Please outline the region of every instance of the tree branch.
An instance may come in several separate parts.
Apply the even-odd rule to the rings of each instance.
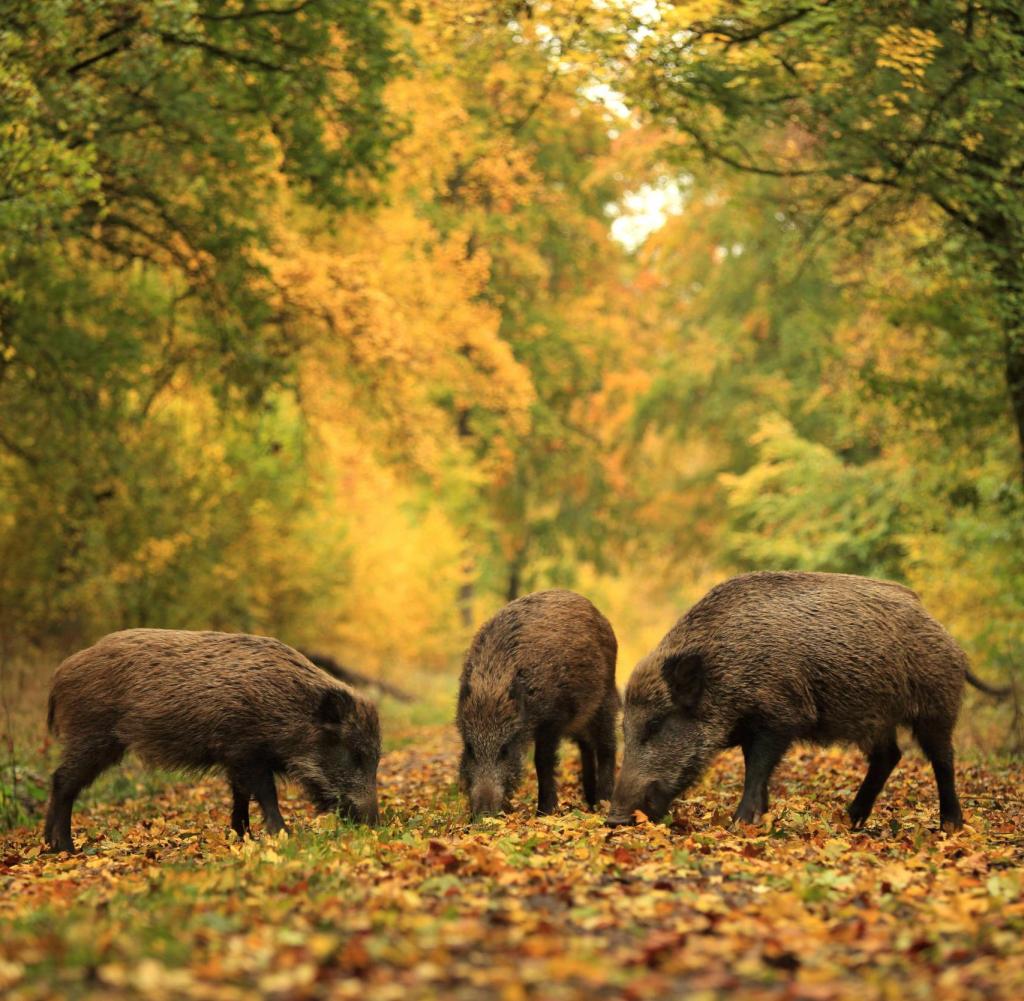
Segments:
[[[728,48],[735,44],[742,44],[759,39],[763,36],[795,22],[821,8],[830,6],[832,0],[825,0],[815,6],[798,8],[790,13],[783,15],[776,20],[763,25],[749,27],[744,30],[730,29],[724,21],[715,21],[694,26],[694,41],[708,34],[721,35],[727,39],[724,47]]]
[[[680,123],[678,127],[696,142],[702,153],[708,158],[720,161],[726,165],[745,172],[763,176],[779,178],[792,178],[830,175],[830,171],[821,168],[813,169],[808,168],[792,169],[776,168],[750,163],[746,163],[712,145],[694,128]]]
[[[33,453],[17,444],[8,437],[2,429],[0,429],[0,444],[8,451],[25,462],[30,466],[35,467],[39,466],[39,458]]]
[[[287,16],[293,15],[301,12],[311,5],[316,0],[303,0],[305,1],[289,7],[283,7],[279,8],[269,7],[231,13],[217,14],[199,14],[200,19],[208,21],[218,22],[249,19],[258,17]]]
[[[206,40],[196,36],[182,36],[167,32],[160,32],[158,37],[165,42],[187,48],[197,48],[227,61],[256,67],[271,72],[290,74],[293,72],[290,67],[270,62],[259,57],[226,49]]]
[[[79,62],[73,65],[66,70],[67,75],[73,76],[93,65],[125,50],[130,46],[130,40],[126,39],[105,50]]]

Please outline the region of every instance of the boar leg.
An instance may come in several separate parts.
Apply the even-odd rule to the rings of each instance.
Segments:
[[[255,773],[251,785],[252,791],[260,807],[264,817],[265,827],[269,834],[274,835],[287,828],[279,809],[273,772],[269,768]]]
[[[848,808],[849,817],[854,828],[862,827],[871,813],[876,800],[891,773],[902,757],[894,732],[868,750],[868,771],[854,799]]]
[[[603,703],[590,725],[590,741],[595,751],[597,768],[596,791],[596,801],[611,800],[615,780],[616,746],[616,727],[617,701]]]
[[[582,775],[582,787],[585,801],[591,810],[597,805],[596,753],[592,745],[585,738],[576,740],[580,752]]]
[[[548,815],[554,813],[557,808],[557,795],[555,783],[555,771],[560,734],[551,727],[540,726],[535,733],[535,765],[538,783],[538,815]]]
[[[116,742],[76,749],[73,754],[66,754],[52,776],[51,794],[44,826],[44,836],[46,850],[56,852],[64,851],[73,852],[74,848],[71,831],[71,816],[74,802],[80,792],[88,786],[105,770],[118,762],[124,753],[124,747]]]
[[[940,828],[947,833],[952,833],[963,828],[963,817],[955,787],[954,754],[952,743],[952,723],[948,721],[918,721],[914,726],[914,733],[922,749],[931,762],[938,789],[940,812]]]
[[[246,834],[251,834],[250,816],[249,812],[250,792],[248,786],[237,778],[231,777],[230,782],[233,800],[231,826],[240,839],[244,840]]]
[[[768,732],[762,732],[753,735],[742,744],[745,763],[745,774],[743,796],[733,815],[733,822],[738,820],[747,823],[756,823],[768,808],[768,785],[771,775],[788,748],[790,742],[788,738]]]

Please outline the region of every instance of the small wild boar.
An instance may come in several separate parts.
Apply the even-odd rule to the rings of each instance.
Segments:
[[[276,799],[275,774],[297,780],[319,811],[338,810],[367,823],[377,822],[376,772],[380,754],[379,721],[373,704],[276,639],[252,635],[153,629],[135,629],[113,633],[64,661],[55,672],[49,702],[48,725],[63,741],[63,756],[54,774],[43,836],[50,850],[72,852],[71,814],[76,795],[131,749],[148,764],[201,772],[218,767],[224,771],[233,792],[232,827],[241,838],[249,831],[249,798],[258,801],[270,834],[286,828]]]
[[[938,788],[941,828],[951,833],[964,823],[954,784],[952,736],[966,681],[991,695],[1005,694],[982,683],[970,672],[965,654],[940,624],[927,614],[914,591],[897,584],[843,574],[762,572],[739,576],[715,587],[668,632],[656,649],[638,664],[627,686],[624,713],[625,751],[608,824],[630,823],[636,809],[655,819],[665,814],[673,799],[695,783],[714,757],[724,748],[740,745],[745,760],[745,785],[733,820],[756,822],[768,807],[768,780],[792,741],[856,743],[867,755],[869,770],[848,810],[853,826],[862,826],[900,756],[896,728],[908,726],[932,764]]]
[[[556,808],[555,768],[558,746],[563,735],[572,737],[580,749],[584,798],[591,808],[610,796],[614,782],[617,716],[621,704],[615,685],[616,639],[608,621],[585,597],[564,589],[533,593],[510,602],[479,629],[469,649],[461,675],[456,721],[463,743],[459,777],[474,817],[506,810],[521,778],[523,756],[526,744],[533,739],[539,790],[537,814],[551,814]]]

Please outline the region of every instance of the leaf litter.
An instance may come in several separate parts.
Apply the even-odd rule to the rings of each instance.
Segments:
[[[924,760],[908,755],[884,792],[865,832],[851,832],[843,810],[863,775],[859,755],[839,748],[792,751],[778,771],[770,814],[760,826],[725,827],[740,793],[742,765],[737,753],[722,756],[702,783],[676,807],[670,823],[611,829],[581,807],[574,754],[565,748],[559,815],[539,819],[531,814],[531,785],[523,787],[512,816],[470,824],[454,783],[457,747],[448,728],[419,728],[411,745],[385,755],[379,776],[384,823],[375,831],[313,815],[294,790],[283,790],[294,833],[239,842],[228,829],[229,796],[217,780],[183,783],[118,804],[93,803],[76,813],[79,855],[40,856],[38,829],[17,829],[0,846],[0,992],[12,1001],[52,998],[374,998],[558,999],[678,996],[824,1000],[844,998],[1005,999],[1024,997],[1024,846],[1020,765],[970,762],[958,768],[968,825],[957,836],[938,834],[934,783]]]

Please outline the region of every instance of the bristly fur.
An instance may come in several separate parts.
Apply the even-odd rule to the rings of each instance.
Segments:
[[[351,807],[371,818],[376,814],[376,765],[380,755],[380,731],[376,707],[361,694],[322,671],[297,652],[274,638],[237,634],[148,629],[134,629],[111,634],[63,662],[54,674],[49,705],[49,724],[63,739],[65,754],[55,776],[46,836],[51,847],[69,848],[70,809],[75,795],[130,749],[148,764],[199,773],[218,768],[226,773],[235,791],[235,827],[247,830],[249,794],[274,815],[271,827],[279,824],[272,776],[284,775],[299,781],[319,808]]]
[[[857,743],[868,755],[873,769],[850,813],[861,824],[898,757],[896,727],[909,726],[935,765],[943,797],[942,822],[952,830],[961,822],[952,787],[951,733],[959,712],[965,681],[973,681],[965,654],[941,625],[926,612],[915,592],[899,584],[849,575],[787,572],[760,572],[738,576],[715,587],[668,632],[656,649],[639,663],[627,685],[624,716],[625,758],[613,804],[613,819],[625,820],[635,808],[663,813],[673,798],[692,784],[721,749],[738,744],[745,749],[749,789],[737,813],[741,820],[755,819],[767,806],[767,776],[790,741]]]
[[[566,590],[549,590],[528,595],[509,603],[479,629],[468,651],[461,674],[456,722],[464,745],[459,774],[474,813],[505,809],[521,778],[522,756],[528,741],[535,741],[543,813],[554,809],[553,771],[555,750],[562,735],[574,738],[580,746],[584,769],[585,796],[591,804],[610,795],[614,775],[615,723],[621,700],[615,687],[616,636],[607,620],[586,598]]]

